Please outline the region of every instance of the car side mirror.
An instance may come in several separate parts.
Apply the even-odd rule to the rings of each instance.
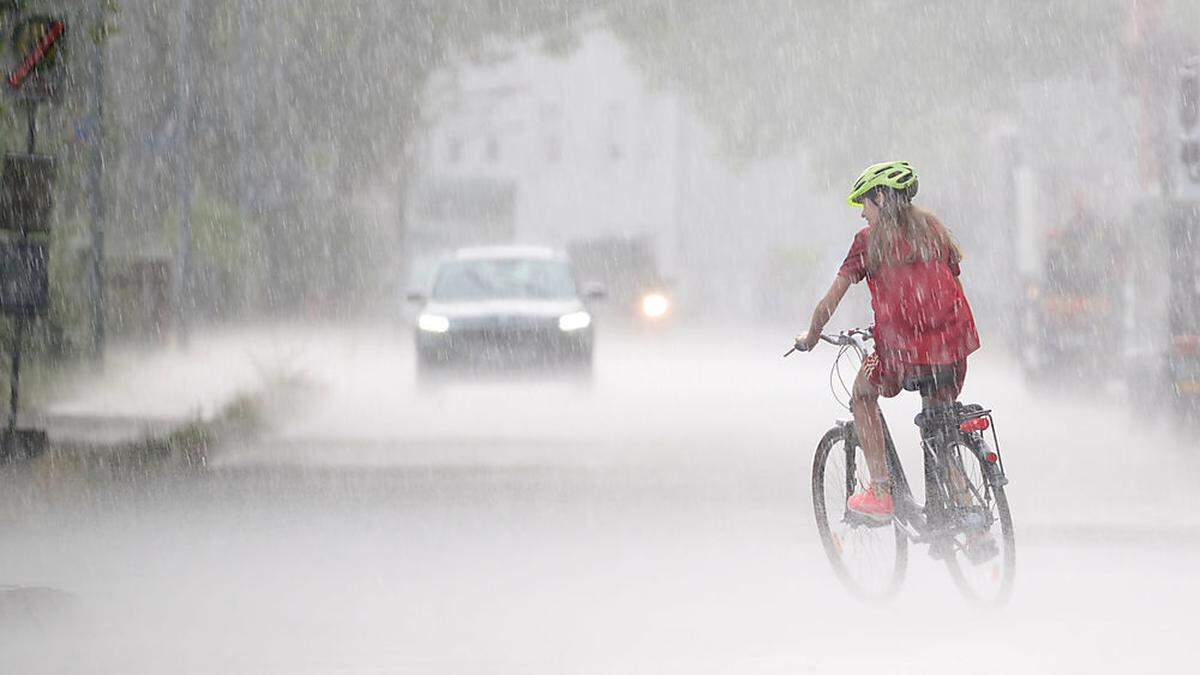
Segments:
[[[424,304],[426,301],[426,296],[422,293],[418,291],[409,291],[406,296],[406,300],[410,303],[415,305],[418,304]]]
[[[584,285],[584,298],[589,301],[599,301],[605,299],[607,296],[607,292],[605,288],[602,284],[594,282]]]

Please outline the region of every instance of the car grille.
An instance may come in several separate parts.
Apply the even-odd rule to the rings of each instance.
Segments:
[[[541,335],[549,335],[558,332],[557,318],[503,317],[490,317],[486,318],[452,321],[452,334],[475,339],[519,338],[525,336],[533,337]]]
[[[557,317],[536,319],[527,318],[490,317],[484,319],[453,323],[450,331],[427,346],[439,361],[458,363],[509,365],[525,364],[529,365],[544,364],[578,357],[590,352],[590,340],[585,331],[564,334],[559,328]]]
[[[555,342],[560,338],[556,326],[554,331],[542,327],[530,326],[472,329],[453,331],[450,340],[459,346],[526,347],[534,347]]]

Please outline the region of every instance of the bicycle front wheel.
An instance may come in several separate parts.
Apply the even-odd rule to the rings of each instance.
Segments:
[[[946,487],[950,505],[948,511],[955,526],[945,560],[949,573],[962,593],[968,598],[985,605],[1001,605],[1007,600],[1011,592],[1015,575],[1015,539],[1011,514],[1000,472],[986,459],[991,450],[984,439],[964,434],[948,446],[945,459]]]
[[[869,479],[865,455],[855,440],[852,425],[847,424],[831,429],[820,441],[814,459],[812,475],[812,494],[817,526],[824,549],[840,581],[852,592],[865,600],[875,602],[886,600],[896,593],[904,578],[907,562],[907,536],[895,522],[877,523],[849,511],[846,507],[848,496],[867,487]]]

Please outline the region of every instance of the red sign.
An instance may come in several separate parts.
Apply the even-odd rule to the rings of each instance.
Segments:
[[[60,19],[56,19],[47,23],[45,33],[37,43],[33,50],[25,56],[20,65],[7,77],[8,86],[14,90],[19,88],[33,70],[42,62],[58,40],[66,33],[66,22]]]

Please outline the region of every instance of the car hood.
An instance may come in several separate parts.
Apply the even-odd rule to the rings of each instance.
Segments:
[[[546,300],[517,299],[463,302],[446,302],[430,301],[425,307],[423,312],[452,318],[524,317],[537,318],[557,318],[563,315],[582,310],[584,305],[578,300]]]

